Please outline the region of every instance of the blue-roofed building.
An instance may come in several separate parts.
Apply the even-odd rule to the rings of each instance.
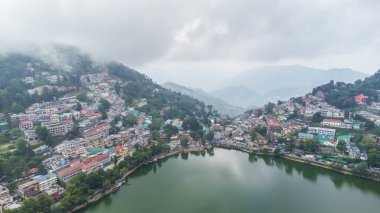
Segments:
[[[314,139],[314,135],[313,134],[305,133],[298,133],[298,138],[303,139]]]
[[[35,180],[39,183],[40,191],[43,192],[47,191],[48,190],[53,188],[58,187],[57,182],[57,177],[54,173],[50,173],[46,175],[40,175],[33,178]]]
[[[7,122],[3,121],[0,121],[0,133],[1,133],[5,132],[9,130],[9,126]]]

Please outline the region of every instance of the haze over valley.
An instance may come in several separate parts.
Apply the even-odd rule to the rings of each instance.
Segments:
[[[250,212],[312,213],[328,212],[341,213],[380,212],[380,0],[265,0],[74,0],[0,0],[0,213],[152,213],[191,213]]]

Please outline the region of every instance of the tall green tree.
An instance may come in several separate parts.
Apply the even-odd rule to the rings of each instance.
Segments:
[[[341,140],[341,141],[338,142],[337,147],[336,147],[339,152],[340,150],[341,155],[342,154],[347,151],[347,147],[346,142],[345,142]]]

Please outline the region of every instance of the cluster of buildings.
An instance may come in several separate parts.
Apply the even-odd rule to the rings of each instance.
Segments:
[[[332,151],[338,153],[337,146],[340,141],[345,142],[347,149],[345,155],[350,158],[365,160],[367,159],[367,153],[362,152],[355,143],[352,142],[354,134],[347,134],[347,130],[359,131],[364,129],[364,122],[354,119],[355,113],[346,113],[342,110],[330,105],[323,100],[324,93],[319,92],[316,96],[308,95],[298,98],[292,98],[286,101],[282,101],[272,105],[271,109],[267,109],[268,106],[252,111],[252,113],[241,116],[235,119],[232,124],[226,126],[216,123],[212,127],[215,134],[213,142],[218,145],[233,147],[255,149],[268,149],[273,150],[278,146],[277,142],[281,139],[293,140],[298,144],[310,140],[317,140],[320,146]],[[378,126],[378,117],[371,113],[361,110],[358,114],[368,119],[374,121]],[[354,99],[365,104],[366,96],[360,94]],[[314,122],[314,116],[319,112],[321,118],[321,122]]]

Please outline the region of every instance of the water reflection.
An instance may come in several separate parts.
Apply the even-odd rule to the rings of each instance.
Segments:
[[[280,170],[285,172],[289,177],[294,175],[293,171],[296,170],[297,174],[303,177],[307,181],[315,183],[318,179],[318,177],[328,176],[336,188],[337,189],[341,189],[344,185],[352,189],[358,189],[364,193],[373,193],[380,197],[379,183],[371,180],[367,180],[342,174],[332,171],[314,166],[275,157],[259,156],[264,162],[267,166],[271,166],[275,165]],[[249,162],[253,162],[250,159]]]
[[[188,159],[189,155],[188,153],[181,153],[181,159],[186,160]]]
[[[336,189],[340,189],[345,186],[346,186],[352,189],[358,189],[364,193],[373,193],[380,197],[379,183],[373,181],[356,178],[324,169],[280,158],[267,156],[259,156],[252,154],[248,154],[248,162],[253,163],[258,163],[263,162],[266,166],[271,167],[275,166],[279,171],[283,171],[288,176],[292,176],[296,175],[300,176],[305,180],[312,183],[316,183],[318,181],[318,177],[328,176],[331,182],[332,182]],[[222,153],[215,155],[214,154],[210,155],[210,150],[206,153],[216,159],[211,161],[205,160],[204,163],[210,164],[210,167],[219,167],[219,169],[223,169],[223,174],[235,178],[235,179],[243,182],[248,181],[260,181],[261,178],[271,178],[274,174],[264,168],[256,168],[254,173],[255,177],[248,176],[248,172],[243,165],[239,165],[240,157],[238,156],[232,156],[227,153]],[[169,158],[165,158],[154,163],[142,166],[139,170],[131,175],[131,177],[139,177],[147,175],[151,172],[156,173],[158,169],[162,167],[162,164],[169,160]],[[175,159],[179,157],[184,160],[189,160],[189,153],[182,153],[171,157]],[[201,152],[192,152],[191,155],[198,156],[205,156],[206,152],[200,153]],[[258,161],[259,158],[263,161]],[[295,170],[298,173],[294,173]],[[213,149],[212,153],[214,153]]]
[[[104,204],[107,208],[108,207],[112,205],[112,199],[110,195],[107,195],[104,199]]]
[[[310,213],[319,212],[360,212],[360,209],[364,209],[368,212],[376,212],[380,207],[378,201],[380,197],[380,184],[376,182],[355,178],[320,168],[280,158],[254,155],[231,150],[220,150],[216,149],[214,154],[210,154],[211,150],[205,151],[205,157],[200,153],[182,154],[166,159],[159,160],[155,163],[143,166],[133,174],[130,187],[124,187],[118,192],[87,209],[86,213],[123,212],[155,212],[159,213],[184,212],[251,212],[254,208],[256,212],[305,212],[304,209],[308,209]],[[191,155],[199,157],[189,157]]]
[[[206,149],[207,154],[210,156],[214,156],[215,152],[214,154],[214,147],[213,147]]]
[[[248,158],[249,162],[257,162],[258,159],[257,158],[255,154],[250,153],[249,155],[248,153]]]

